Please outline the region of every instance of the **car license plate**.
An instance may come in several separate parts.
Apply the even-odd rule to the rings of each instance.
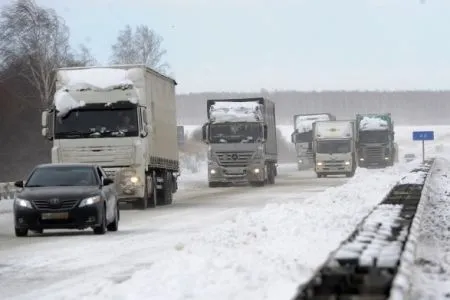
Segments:
[[[43,213],[41,216],[43,220],[62,220],[67,219],[69,218],[69,214],[66,212],[61,212],[59,213]]]

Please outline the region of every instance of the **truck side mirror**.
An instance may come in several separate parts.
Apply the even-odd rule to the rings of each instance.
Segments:
[[[265,125],[264,124],[263,129],[264,133],[263,131],[264,140],[267,140],[268,134],[268,127],[269,126]]]
[[[208,134],[209,129],[209,125],[208,124],[204,124],[202,127],[202,141],[205,143],[209,143]]]
[[[48,111],[43,111],[41,117],[41,125],[43,128],[47,128],[48,126]]]
[[[43,127],[45,128],[42,128],[42,132],[41,132],[43,137],[47,137],[48,139],[48,135],[49,131],[47,127]]]
[[[296,133],[295,132],[291,134],[291,142],[295,144],[296,142]]]

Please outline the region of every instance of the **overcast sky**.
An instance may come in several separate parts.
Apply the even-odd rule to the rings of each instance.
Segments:
[[[218,91],[258,91],[262,88],[273,89],[319,90],[330,89],[450,89],[450,0],[428,0],[423,5],[421,0],[186,0],[80,0],[75,1],[57,0],[37,0],[38,4],[55,9],[66,21],[71,30],[73,44],[85,43],[102,64],[107,63],[110,56],[110,49],[119,31],[127,24],[133,25],[146,24],[164,37],[163,47],[168,51],[166,58],[171,67],[170,71],[179,83],[178,92]]]

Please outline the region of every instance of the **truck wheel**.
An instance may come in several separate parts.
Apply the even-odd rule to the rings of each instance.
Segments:
[[[348,172],[344,175],[347,177],[353,177],[354,176],[354,172]]]
[[[250,185],[253,187],[263,187],[265,185],[265,181],[257,181],[255,182],[250,182]]]
[[[208,182],[209,189],[210,188],[214,188],[219,187],[219,184],[216,182]]]
[[[167,171],[163,171],[164,173],[164,177],[163,175],[164,180],[162,186],[163,187],[161,190],[157,190],[157,205],[167,205],[172,204],[173,200],[173,196],[172,191],[173,187],[172,186],[172,180],[173,178],[171,173]]]
[[[268,168],[268,183],[271,184],[275,184],[275,166],[271,164],[269,164],[267,170]]]

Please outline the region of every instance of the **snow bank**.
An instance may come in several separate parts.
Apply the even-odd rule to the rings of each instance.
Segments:
[[[450,293],[450,193],[448,192],[450,184],[450,162],[443,158],[436,159],[433,171],[427,181],[427,193],[426,197],[422,197],[422,201],[423,212],[420,221],[415,250],[412,254],[410,258],[412,265],[408,273],[411,280],[411,293],[407,299],[446,299]]]
[[[9,213],[13,211],[13,200],[9,199],[0,199],[0,214],[7,213]]]
[[[268,204],[262,211],[250,213],[242,212],[233,219],[219,226],[212,228],[185,241],[174,241],[174,249],[167,249],[166,257],[152,263],[151,267],[136,272],[126,280],[115,285],[110,284],[95,291],[96,299],[177,299],[289,299],[294,295],[299,284],[308,280],[318,265],[324,262],[330,252],[335,249],[343,239],[347,237],[366,214],[381,201],[399,179],[401,171],[395,168],[376,171],[358,168],[356,175],[347,184],[331,189],[299,203],[294,195],[287,204]]]
[[[329,116],[325,114],[319,114],[317,115],[298,116],[295,120],[295,130],[296,130],[300,133],[308,132],[312,130],[312,126],[314,122],[319,121],[326,121],[330,120]]]
[[[210,106],[210,119],[214,122],[252,122],[259,121],[263,120],[261,106],[258,102],[254,101],[244,102],[217,102]]]
[[[366,116],[361,119],[359,126],[360,130],[384,130],[388,129],[388,122],[380,118],[374,117],[370,117]]]

